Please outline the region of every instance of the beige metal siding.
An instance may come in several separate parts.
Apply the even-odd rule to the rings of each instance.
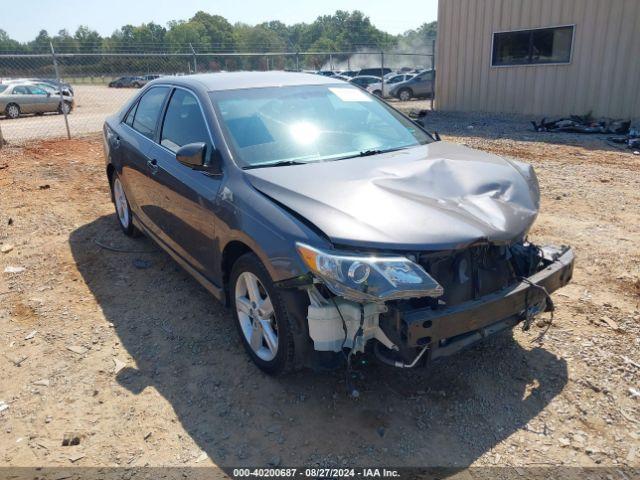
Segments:
[[[640,0],[439,0],[437,53],[436,108],[443,110],[504,112],[543,115],[583,114],[591,111],[594,115],[627,118],[640,118]],[[493,32],[500,31],[555,26],[559,25],[575,25],[571,62],[566,65],[538,65],[491,67]]]

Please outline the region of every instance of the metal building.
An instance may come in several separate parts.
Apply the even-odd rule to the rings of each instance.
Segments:
[[[640,118],[640,0],[439,0],[436,72],[436,108],[440,110],[502,112],[543,115],[586,114],[619,118]]]

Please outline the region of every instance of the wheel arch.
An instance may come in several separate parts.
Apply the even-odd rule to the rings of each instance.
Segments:
[[[248,253],[253,253],[259,258],[261,257],[246,243],[238,239],[235,239],[228,242],[223,249],[221,256],[221,272],[222,284],[224,292],[225,303],[228,307],[230,300],[229,294],[230,290],[229,282],[232,268],[235,262],[242,256]]]

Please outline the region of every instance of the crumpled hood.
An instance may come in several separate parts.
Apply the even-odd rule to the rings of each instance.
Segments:
[[[433,250],[459,248],[480,241],[509,242],[524,236],[536,218],[539,206],[538,184],[532,167],[524,163],[508,161],[498,156],[451,143],[440,141],[427,145],[374,156],[293,166],[255,169],[244,171],[255,188],[306,219],[327,235],[334,244],[360,247],[415,250]]]

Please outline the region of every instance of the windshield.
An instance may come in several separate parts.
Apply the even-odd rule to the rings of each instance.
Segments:
[[[241,167],[255,167],[288,162],[310,162],[344,158],[406,148],[431,142],[429,135],[383,102],[355,87],[341,83],[334,85],[318,85],[230,90],[209,93],[221,122],[224,133]]]

